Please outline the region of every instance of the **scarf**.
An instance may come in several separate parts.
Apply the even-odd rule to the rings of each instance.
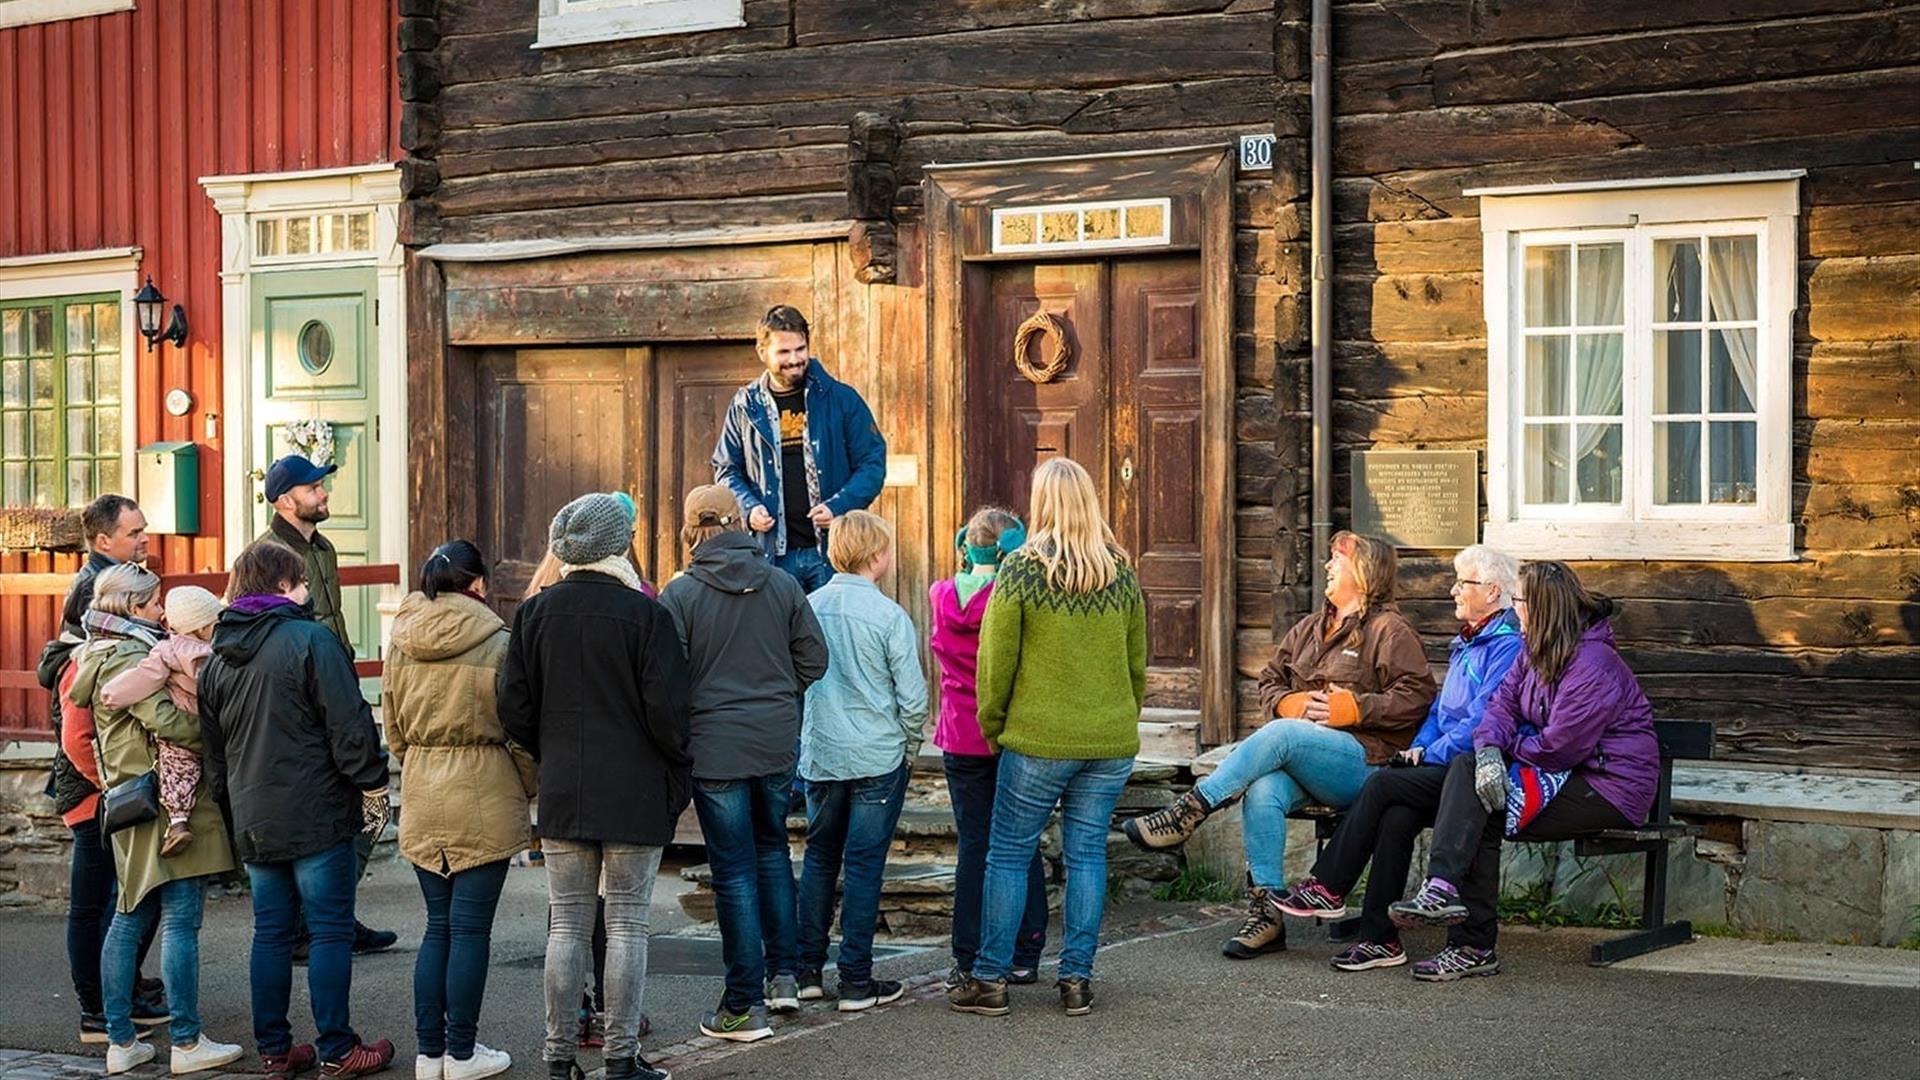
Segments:
[[[580,565],[564,564],[560,572],[562,579],[581,571],[601,573],[616,578],[630,588],[645,593],[644,588],[637,572],[626,556],[622,554],[607,557],[590,564]]]
[[[294,601],[286,595],[271,594],[250,594],[235,599],[230,606],[231,609],[244,614],[257,614],[282,605],[294,605]]]
[[[137,640],[152,648],[166,635],[164,629],[156,624],[143,620],[114,614],[90,608],[82,617],[82,625],[91,638],[111,637]]]

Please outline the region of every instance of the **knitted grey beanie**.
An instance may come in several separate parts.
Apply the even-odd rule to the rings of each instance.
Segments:
[[[554,516],[549,531],[549,545],[555,556],[568,565],[587,566],[609,557],[625,554],[632,542],[632,521],[619,501],[612,494],[591,492],[568,503]]]

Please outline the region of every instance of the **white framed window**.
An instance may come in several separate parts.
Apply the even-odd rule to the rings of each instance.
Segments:
[[[630,38],[744,27],[744,0],[540,0],[538,32],[534,48],[548,48]]]
[[[134,9],[136,0],[0,0],[0,28],[82,18]]]
[[[1117,247],[1164,246],[1170,243],[1171,198],[1152,198],[1095,203],[1074,203],[992,209],[991,250],[995,253],[1077,250],[1094,250]]]
[[[1791,518],[1791,332],[1796,296],[1797,172],[1620,182],[1588,186],[1469,190],[1481,201],[1489,366],[1487,542],[1527,558],[1786,560],[1795,558]]]
[[[254,218],[254,263],[269,263],[280,261],[307,263],[335,259],[348,260],[370,258],[373,248],[373,210],[310,211],[287,215],[259,215]]]

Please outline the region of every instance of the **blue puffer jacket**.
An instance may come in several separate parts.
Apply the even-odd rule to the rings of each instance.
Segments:
[[[835,516],[870,506],[883,487],[886,465],[886,443],[866,403],[855,389],[832,378],[817,358],[811,360],[806,378],[808,488],[813,505],[825,504]],[[728,408],[712,460],[716,482],[727,485],[739,501],[744,515],[764,506],[777,524],[767,532],[755,534],[768,558],[786,554],[786,540],[782,504],[782,456],[776,407],[764,375],[737,390]]]
[[[1473,751],[1473,733],[1493,695],[1524,648],[1517,615],[1509,608],[1468,640],[1457,635],[1451,643],[1448,671],[1440,690],[1411,746],[1424,749],[1422,764],[1445,765],[1456,755]]]

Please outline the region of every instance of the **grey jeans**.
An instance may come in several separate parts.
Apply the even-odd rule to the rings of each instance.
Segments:
[[[603,874],[607,932],[605,1004],[608,1013],[605,1055],[609,1060],[637,1055],[647,966],[650,900],[663,848],[622,843],[542,839],[550,902],[550,928],[545,963],[546,1038],[543,1057],[548,1061],[570,1061],[576,1056],[576,1024],[582,988],[592,969],[592,941]]]

